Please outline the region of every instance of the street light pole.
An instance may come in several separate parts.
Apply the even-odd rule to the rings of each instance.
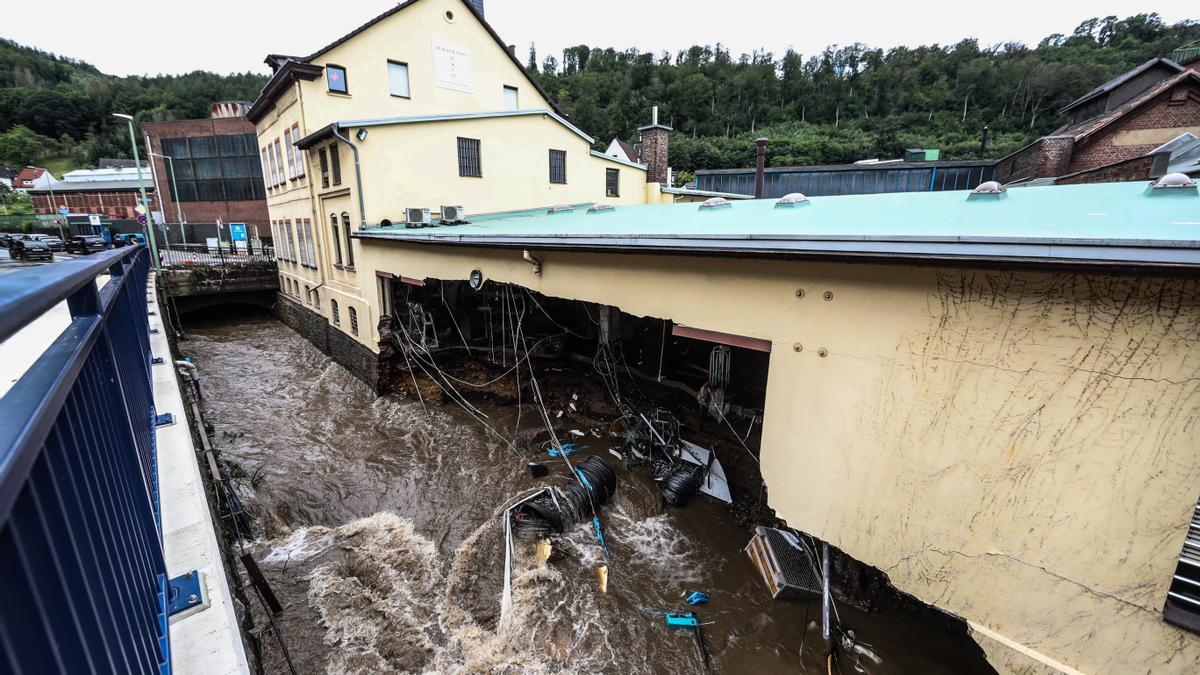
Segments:
[[[121,118],[127,121],[133,155],[139,183],[140,196],[145,213],[141,214],[146,218],[147,224],[146,230],[156,273],[156,279],[161,273],[161,266],[157,249],[155,234],[151,219],[151,209],[145,188],[137,145],[136,135],[132,115],[113,113],[113,116]]]
[[[185,249],[187,245],[185,222],[182,215],[181,206],[178,196],[177,184],[173,167],[173,157],[159,153],[154,153],[148,150],[152,158],[156,156],[167,160],[168,164],[171,190],[172,200],[175,205],[177,213],[177,221],[180,225],[182,238]]]

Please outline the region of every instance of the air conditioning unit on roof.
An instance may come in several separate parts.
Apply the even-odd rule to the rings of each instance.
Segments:
[[[431,216],[430,209],[426,208],[405,208],[405,226],[411,228],[426,227],[431,225]]]
[[[465,222],[466,218],[464,207],[460,206],[443,205],[441,208],[441,219],[443,224],[456,224]]]

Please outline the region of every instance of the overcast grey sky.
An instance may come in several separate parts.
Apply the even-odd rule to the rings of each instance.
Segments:
[[[986,45],[1017,40],[1032,45],[1054,32],[1069,33],[1085,18],[1158,11],[1167,22],[1200,17],[1200,5],[1184,0],[1166,2],[1138,0],[1034,0],[927,2],[804,2],[797,0],[691,0],[676,3],[657,0],[485,0],[487,19],[507,43],[516,45],[523,62],[530,42],[535,42],[541,59],[576,44],[673,52],[695,44],[725,44],[736,54],[763,47],[780,55],[790,46],[808,56],[830,45],[858,42],[881,47],[955,42],[970,35]],[[0,36],[56,53],[82,59],[113,75],[179,73],[201,69],[219,72],[268,72],[262,61],[267,53],[308,54],[396,4],[393,0],[346,0],[336,3],[280,3],[251,0],[208,0],[204,2],[179,2],[175,0],[125,0],[116,3],[93,0],[60,0],[42,3],[15,2],[0,14]]]

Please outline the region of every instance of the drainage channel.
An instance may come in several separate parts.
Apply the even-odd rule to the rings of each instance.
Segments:
[[[576,451],[569,458],[577,466],[590,456],[602,458],[617,473],[617,495],[600,509],[606,555],[589,518],[566,530],[545,564],[535,542],[513,539],[509,607],[500,621],[505,569],[504,510],[515,498],[571,475],[559,458],[547,456],[544,419],[526,395],[519,404],[505,396],[471,401],[475,411],[418,397],[377,396],[298,335],[270,317],[190,319],[180,349],[197,363],[204,387],[203,411],[215,446],[251,519],[251,551],[284,608],[277,618],[298,672],[523,672],[527,670],[660,673],[740,672],[830,672],[820,641],[821,601],[774,601],[744,550],[755,528],[771,516],[756,500],[735,500],[734,507],[697,493],[682,507],[669,507],[645,467],[630,466],[611,451],[614,410],[602,379],[568,362],[536,371],[552,423]],[[891,600],[894,591],[882,590],[874,602],[836,604],[840,620],[885,660],[844,658],[840,672],[900,673],[955,673],[988,671],[977,649],[950,619]],[[717,448],[736,486],[739,448],[716,430],[691,434],[694,441]],[[288,672],[284,658],[273,637],[260,635],[264,672]],[[671,630],[663,614],[696,611],[702,627],[702,647],[691,630]],[[689,607],[684,596],[698,590],[708,595],[708,604]],[[518,453],[483,427],[482,420],[516,443]],[[543,464],[551,475],[533,478],[528,462]],[[607,566],[606,592],[601,591],[597,567]]]

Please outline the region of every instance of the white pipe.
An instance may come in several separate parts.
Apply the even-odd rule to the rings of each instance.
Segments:
[[[831,634],[830,617],[831,602],[829,562],[829,548],[828,543],[823,543],[822,562],[822,580],[823,584],[822,605],[822,637],[826,644],[829,643]]]
[[[540,260],[530,254],[529,250],[523,250],[523,259],[527,262],[533,265],[533,272],[536,276],[541,274],[541,264]]]

